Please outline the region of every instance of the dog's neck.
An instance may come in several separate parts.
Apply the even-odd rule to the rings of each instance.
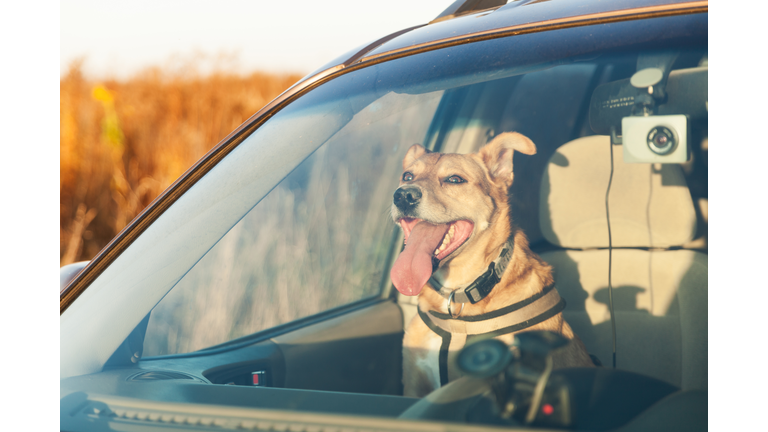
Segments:
[[[476,315],[488,312],[533,296],[553,282],[550,267],[530,250],[526,236],[521,230],[513,226],[509,226],[509,235],[500,237],[495,236],[490,239],[480,259],[466,259],[473,256],[464,252],[436,271],[433,277],[445,287],[460,288],[469,284],[487,270],[489,264],[498,257],[506,243],[506,238],[512,238],[513,247],[511,259],[499,283],[487,297],[475,304],[466,303],[463,315]],[[424,289],[419,297],[419,302],[423,310],[434,310],[447,313],[447,300],[439,293],[431,289]],[[466,254],[463,260],[456,260]]]
[[[440,268],[431,276],[444,287],[447,289],[459,289],[467,286],[487,271],[490,263],[498,259],[503,251],[508,242],[504,242],[488,248],[489,253],[483,255],[482,260],[475,257],[468,259],[464,259],[460,256]]]
[[[510,238],[514,241],[516,230],[507,211],[498,211],[490,221],[488,228],[478,233],[471,244],[459,254],[443,265],[432,275],[445,288],[456,289],[467,286],[488,269],[489,264],[498,258]]]

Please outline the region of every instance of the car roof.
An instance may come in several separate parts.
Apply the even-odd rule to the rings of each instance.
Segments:
[[[701,12],[707,12],[708,0],[683,1],[679,0],[524,0],[458,0],[428,23],[404,29],[357,47],[331,61],[299,80],[298,84],[318,75],[327,75],[351,65],[394,58],[444,46],[473,42],[484,39],[575,26],[606,23],[624,20]]]
[[[635,9],[647,9],[647,12],[658,11],[678,7],[677,5],[688,3],[708,3],[706,2],[685,2],[670,0],[613,0],[609,2],[602,0],[513,0],[500,7],[472,12],[447,20],[434,20],[428,24],[412,30],[385,42],[365,54],[361,60],[365,61],[394,52],[447,40],[457,40],[484,33],[496,33],[501,30],[535,23],[541,25],[577,17],[587,20],[592,20],[630,13],[636,15],[643,12]],[[469,0],[465,3],[474,2]]]

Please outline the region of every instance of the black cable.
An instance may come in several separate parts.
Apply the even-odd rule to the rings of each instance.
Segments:
[[[608,259],[608,278],[609,300],[609,306],[612,330],[613,352],[613,368],[616,369],[616,332],[611,279],[612,259],[612,240],[609,209],[609,194],[611,186],[614,169],[613,146],[612,139],[609,139],[609,146],[611,166],[609,181],[605,197],[606,213],[608,232]]]

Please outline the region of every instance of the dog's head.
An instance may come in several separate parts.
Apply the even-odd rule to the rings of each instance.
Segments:
[[[404,172],[393,198],[392,217],[404,230],[405,247],[392,268],[391,277],[396,288],[405,295],[417,295],[438,266],[448,265],[461,255],[483,256],[487,251],[490,239],[499,238],[505,242],[510,232],[507,192],[513,180],[513,152],[517,151],[530,155],[535,154],[536,148],[532,141],[521,134],[512,132],[499,135],[473,155],[432,153],[416,143],[409,149],[403,161]]]

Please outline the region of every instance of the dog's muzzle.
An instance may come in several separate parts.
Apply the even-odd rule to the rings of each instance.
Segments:
[[[411,210],[417,206],[422,196],[421,190],[415,186],[402,186],[395,191],[393,198],[394,198],[393,202],[397,208],[404,212]]]

